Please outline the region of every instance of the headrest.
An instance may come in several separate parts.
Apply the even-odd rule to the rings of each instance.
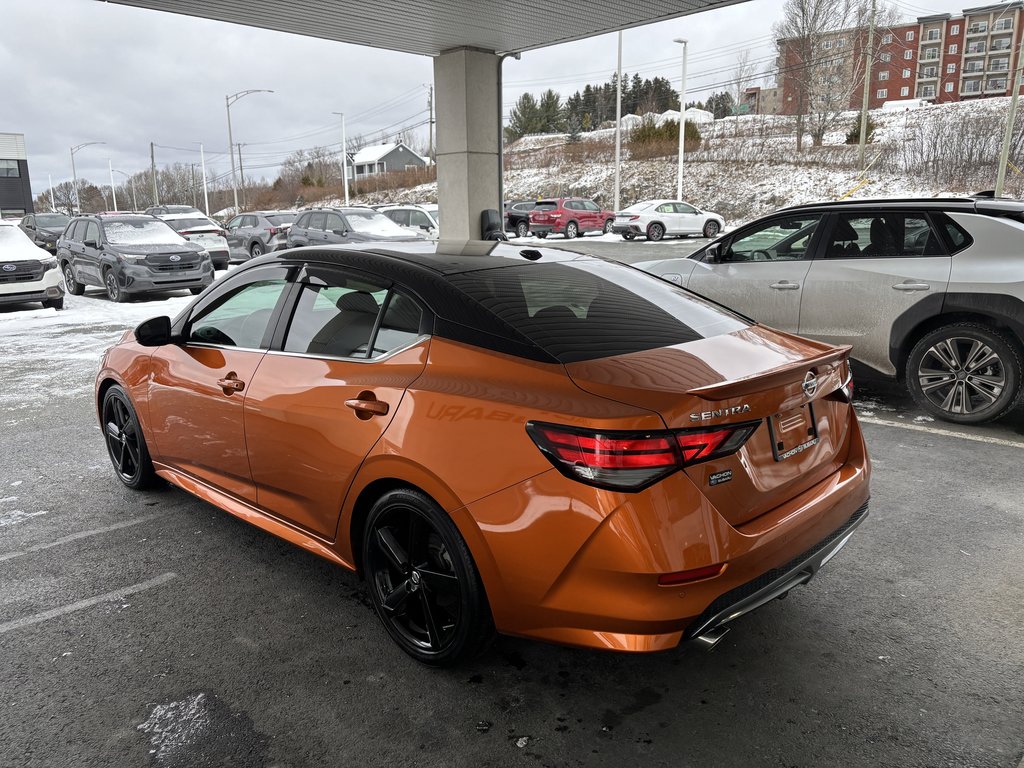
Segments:
[[[362,291],[354,291],[343,295],[337,302],[337,308],[342,311],[359,312],[369,314],[376,314],[379,309],[377,302],[370,293]]]

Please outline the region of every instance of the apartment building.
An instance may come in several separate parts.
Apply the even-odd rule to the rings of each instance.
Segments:
[[[904,99],[925,99],[939,103],[986,97],[1010,95],[1012,73],[1017,65],[1024,22],[1024,1],[965,9],[961,15],[941,14],[920,17],[913,22],[876,30],[875,54],[869,87],[869,106],[876,109],[886,102]],[[851,73],[856,86],[849,95],[849,109],[858,109],[862,106],[864,53],[867,46],[867,29],[857,28],[831,34],[820,41],[821,54],[847,57],[848,64],[842,68]],[[779,65],[780,112],[793,115],[797,108],[797,78],[786,75],[799,65],[799,57],[782,41]]]

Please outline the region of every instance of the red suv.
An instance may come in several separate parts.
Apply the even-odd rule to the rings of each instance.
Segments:
[[[591,200],[580,198],[558,198],[538,201],[535,208],[530,212],[530,230],[541,239],[552,233],[564,234],[566,239],[571,239],[590,231],[610,232],[615,218],[614,212],[603,209]]]

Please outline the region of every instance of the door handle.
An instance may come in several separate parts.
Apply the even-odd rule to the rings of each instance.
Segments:
[[[786,280],[782,280],[778,282],[770,284],[770,288],[778,290],[796,290],[800,287],[799,283],[795,283]]]
[[[386,415],[389,411],[389,404],[385,402],[377,400],[372,392],[361,392],[358,398],[346,400],[344,404],[348,407],[355,411],[356,416],[363,420],[367,420],[375,416],[381,416]]]
[[[239,380],[234,372],[230,372],[226,377],[219,379],[217,383],[223,390],[225,394],[229,395],[235,392],[240,392],[244,390],[245,384],[243,381]]]
[[[899,283],[892,286],[893,289],[907,292],[916,291],[925,291],[930,290],[930,284],[919,282],[908,282]]]

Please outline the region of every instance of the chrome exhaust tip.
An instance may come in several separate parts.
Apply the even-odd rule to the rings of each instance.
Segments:
[[[729,628],[723,626],[719,626],[708,630],[702,634],[694,637],[693,642],[708,652],[712,651],[728,632]]]

